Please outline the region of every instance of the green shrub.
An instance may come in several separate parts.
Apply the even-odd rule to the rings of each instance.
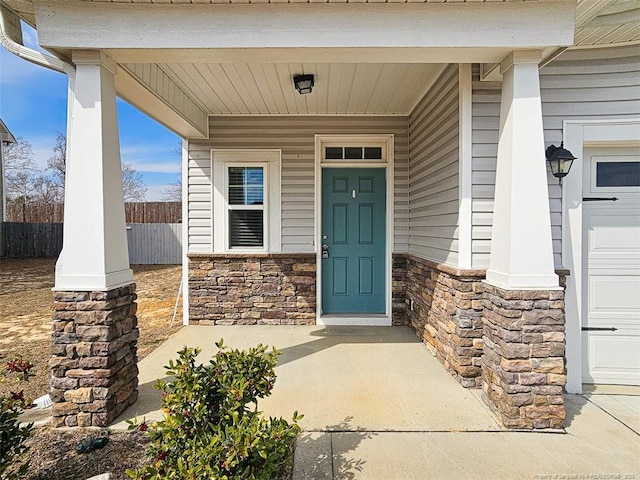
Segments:
[[[29,449],[25,442],[32,435],[33,423],[21,427],[18,418],[25,408],[31,404],[31,400],[25,397],[24,392],[11,390],[8,394],[0,395],[0,480],[10,480],[23,478],[29,467],[28,459],[20,463],[20,457]],[[13,380],[17,384],[27,381],[32,375],[31,370],[34,366],[29,362],[17,359],[6,363],[0,374],[0,384]]]
[[[264,418],[258,410],[258,399],[270,395],[276,378],[274,370],[279,352],[275,348],[268,353],[266,346],[260,345],[247,351],[228,350],[221,341],[215,345],[220,349],[207,366],[195,362],[200,350],[186,347],[178,353],[180,358],[169,363],[166,374],[175,376],[170,382],[160,381],[155,387],[162,391],[164,419],[152,425],[132,423],[130,427],[148,431],[151,439],[149,454],[152,459],[150,464],[137,471],[127,471],[128,476],[137,479],[241,479],[272,480],[291,467],[295,439],[300,430],[296,422],[302,417],[295,413],[291,424],[281,418]]]

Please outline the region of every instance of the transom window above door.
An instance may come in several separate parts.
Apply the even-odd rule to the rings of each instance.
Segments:
[[[384,150],[381,146],[324,146],[323,160],[332,161],[341,160],[356,161],[360,160],[365,161],[379,161],[383,160]]]

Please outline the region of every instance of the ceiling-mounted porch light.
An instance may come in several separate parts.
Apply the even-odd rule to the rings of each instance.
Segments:
[[[314,86],[314,75],[310,74],[304,75],[295,75],[293,78],[294,85],[297,91],[302,95],[311,93]]]
[[[562,178],[566,176],[569,172],[573,162],[578,157],[574,157],[572,153],[563,147],[563,141],[559,148],[554,145],[550,145],[546,150],[546,157],[551,169],[553,175],[559,179],[559,183],[562,184]]]

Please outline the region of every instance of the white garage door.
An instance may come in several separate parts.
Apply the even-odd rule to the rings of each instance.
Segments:
[[[583,249],[583,307],[582,330],[583,352],[583,383],[640,385],[640,151],[636,148],[584,149]]]

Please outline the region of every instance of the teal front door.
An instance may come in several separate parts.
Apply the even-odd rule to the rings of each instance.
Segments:
[[[322,173],[322,258],[321,262],[322,274],[322,310],[324,314],[361,313],[385,314],[385,284],[386,218],[386,185],[384,168],[323,168]]]

